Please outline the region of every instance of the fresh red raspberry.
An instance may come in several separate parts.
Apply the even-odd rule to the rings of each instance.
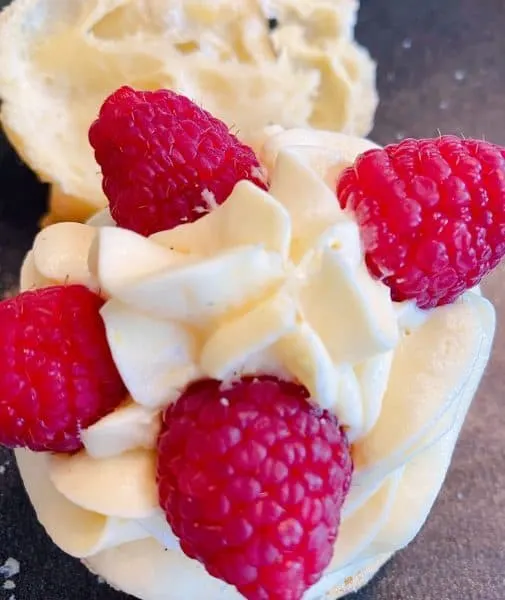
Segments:
[[[226,125],[185,97],[168,90],[149,92],[136,91],[125,86],[113,93],[104,103],[98,117],[89,130],[89,139],[103,173],[103,190],[109,201],[111,213],[118,225],[145,235],[172,228],[182,223],[195,221],[211,210],[213,205],[224,203],[239,180],[248,179],[261,187],[265,187],[259,163],[252,149],[242,143],[230,133]]]
[[[432,139],[417,140],[408,139],[380,150],[371,150],[358,157],[354,165],[343,172],[337,184],[337,194],[341,205],[354,211],[361,229],[367,264],[372,275],[381,280],[391,288],[392,298],[397,301],[414,299],[422,309],[450,303],[466,290],[478,284],[485,275],[496,266],[505,253],[505,149],[484,141],[466,140],[450,135]]]
[[[306,589],[317,581],[331,560],[340,522],[341,508],[350,486],[353,467],[347,437],[333,416],[310,405],[306,388],[269,377],[243,379],[230,386],[214,380],[204,380],[191,385],[177,402],[167,409],[159,441],[157,474],[160,503],[175,534],[179,537],[182,549],[189,556],[202,562],[210,574],[233,585],[249,600],[299,600]]]
[[[71,452],[81,448],[80,432],[114,409],[122,401],[126,392],[111,355],[106,339],[104,325],[99,313],[103,300],[82,285],[50,287],[34,291],[28,291],[0,303],[0,439],[0,443],[10,447],[22,446],[37,451]]]

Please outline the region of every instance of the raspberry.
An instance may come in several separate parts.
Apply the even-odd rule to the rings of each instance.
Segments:
[[[99,116],[89,129],[89,139],[103,173],[103,190],[109,201],[111,213],[118,225],[145,235],[172,228],[182,223],[195,221],[206,214],[214,204],[221,204],[226,200],[239,180],[247,179],[265,188],[258,161],[252,149],[239,142],[223,122],[217,119],[185,97],[168,90],[149,92],[136,91],[125,86],[113,93],[102,106]]]
[[[367,264],[371,274],[390,287],[393,300],[399,301],[413,299],[421,309],[451,303],[466,290],[478,284],[485,275],[496,266],[505,253],[505,149],[484,141],[464,140],[454,136],[441,136],[441,138],[420,140],[408,139],[380,150],[371,150],[358,157],[354,165],[343,172],[337,184],[337,194],[341,205],[354,211],[360,226]]]
[[[202,562],[210,574],[232,584],[249,600],[299,600],[307,588],[316,582],[331,559],[340,521],[341,508],[350,486],[353,466],[346,436],[333,416],[310,405],[306,388],[269,377],[243,378],[230,387],[214,380],[205,380],[192,384],[177,402],[167,409],[159,441],[157,474],[160,503],[175,534],[179,537],[182,549],[189,556]]]
[[[0,443],[10,447],[22,446],[37,451],[71,452],[81,448],[80,430],[89,426],[114,409],[124,398],[126,391],[114,364],[106,339],[104,325],[98,311],[103,303],[102,299],[82,285],[50,287],[24,293],[0,303],[0,439]]]

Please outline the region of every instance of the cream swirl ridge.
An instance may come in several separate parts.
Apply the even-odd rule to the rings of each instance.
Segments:
[[[399,339],[398,318],[386,286],[370,278],[363,261],[357,225],[340,209],[334,193],[325,180],[326,173],[342,162],[342,152],[327,146],[296,145],[296,131],[279,134],[290,142],[289,148],[281,148],[274,158],[269,193],[246,181],[239,182],[228,200],[197,221],[145,238],[127,230],[101,226],[89,251],[88,270],[82,249],[74,255],[85,283],[94,282],[109,299],[102,312],[113,357],[134,401],[145,407],[162,407],[179,395],[181,388],[198,377],[214,377],[226,383],[238,376],[271,373],[297,379],[308,388],[314,402],[334,412],[347,428],[351,441],[365,434],[378,416],[392,351]],[[55,269],[54,258],[46,258],[52,237],[57,245],[64,224],[43,231],[34,245],[34,263],[49,278]],[[83,243],[90,240],[90,228],[82,228]],[[352,142],[361,150],[367,147],[367,142]],[[365,383],[372,378],[377,383],[373,387]],[[372,399],[372,387],[379,391]]]
[[[325,577],[307,596],[314,599],[368,564],[374,564],[410,541],[420,528],[443,481],[461,424],[488,358],[494,327],[494,312],[486,300],[470,291],[453,305],[425,313],[391,302],[388,288],[371,278],[364,264],[357,226],[348,214],[340,210],[334,194],[334,181],[339,172],[371,143],[324,132],[275,131],[264,143],[261,155],[271,177],[268,193],[241,181],[226,202],[197,221],[147,238],[115,227],[103,214],[90,225],[59,224],[40,233],[23,267],[22,280],[24,288],[69,280],[99,289],[108,299],[102,310],[110,347],[132,399],[83,433],[85,450],[75,457],[46,461],[44,485],[70,516],[64,527],[55,522],[52,506],[43,499],[35,503],[40,519],[58,544],[75,556],[86,557],[90,565],[128,592],[149,600],[177,596],[161,595],[165,575],[161,574],[143,591],[119,581],[132,566],[116,567],[121,552],[149,552],[153,562],[162,561],[170,572],[183,560],[168,526],[162,520],[153,495],[154,475],[152,456],[160,413],[190,381],[209,376],[228,382],[243,375],[272,374],[302,382],[315,403],[335,413],[351,437],[356,470],[333,560]],[[96,536],[86,547],[73,521],[75,509],[95,524]],[[148,538],[152,537],[173,549],[163,561]],[[211,577],[195,567],[187,567],[187,574],[201,585]],[[39,459],[25,452],[18,452],[22,472]],[[238,597],[228,589],[213,589],[210,598]]]

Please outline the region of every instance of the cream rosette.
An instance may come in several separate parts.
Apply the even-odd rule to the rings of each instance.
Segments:
[[[337,175],[358,154],[373,146],[369,141],[326,132],[272,129],[265,134],[260,155],[271,179],[268,193],[243,180],[223,205],[211,208],[200,220],[146,238],[115,226],[105,211],[86,225],[71,223],[56,224],[39,233],[22,269],[22,289],[62,282],[83,283],[108,298],[101,311],[113,357],[129,391],[129,398],[115,411],[81,433],[85,449],[75,455],[54,456],[16,451],[21,473],[39,519],[57,545],[120,589],[144,600],[174,600],[195,598],[204,590],[208,599],[239,599],[237,590],[211,577],[198,562],[185,557],[158,507],[155,477],[155,449],[161,412],[193,380],[207,376],[227,382],[243,375],[270,374],[299,381],[307,387],[314,402],[336,414],[351,439],[355,471],[332,561],[322,579],[306,593],[306,600],[344,594],[363,585],[390,555],[410,542],[422,526],[441,487],[464,418],[489,356],[495,326],[494,307],[477,292],[466,292],[456,303],[427,312],[419,311],[411,303],[393,304],[387,287],[371,278],[364,264],[358,229],[351,215],[340,209],[333,190]]]

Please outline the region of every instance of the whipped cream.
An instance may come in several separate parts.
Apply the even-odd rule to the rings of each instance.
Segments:
[[[355,472],[333,558],[323,578],[305,594],[308,600],[320,598],[331,590],[339,595],[361,586],[392,553],[409,543],[422,526],[442,484],[460,428],[489,356],[495,326],[493,306],[477,293],[467,292],[455,304],[424,313],[410,303],[392,303],[388,288],[370,277],[365,265],[357,226],[351,215],[341,210],[334,194],[336,177],[359,153],[375,146],[369,141],[332,133],[272,128],[264,134],[257,151],[271,178],[268,193],[245,181],[239,182],[226,202],[196,221],[146,238],[115,226],[105,210],[86,225],[63,223],[40,232],[20,274],[23,289],[71,280],[101,291],[108,299],[101,311],[112,353],[130,396],[120,408],[83,432],[84,450],[74,456],[52,457],[21,450],[15,451],[25,484],[40,520],[56,543],[122,590],[145,600],[169,600],[196,597],[204,585],[209,599],[240,598],[235,589],[211,577],[199,563],[185,557],[157,505],[154,471],[154,452],[161,411],[178,397],[188,383],[202,377],[214,377],[226,384],[243,375],[270,374],[299,381],[308,388],[313,402],[337,415],[352,441]]]

